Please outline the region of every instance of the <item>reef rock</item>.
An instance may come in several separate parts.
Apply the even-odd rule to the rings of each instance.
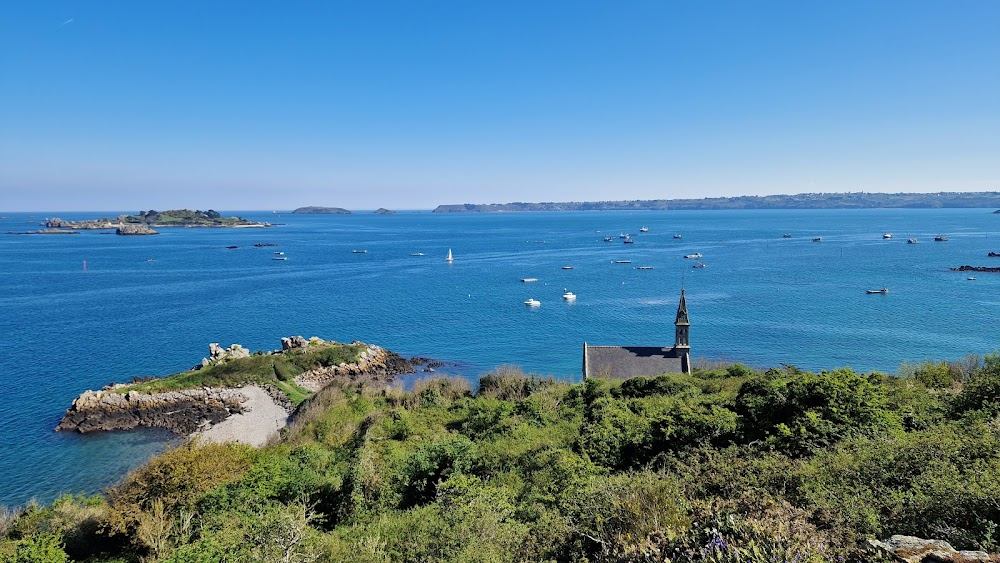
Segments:
[[[948,542],[941,540],[929,540],[911,536],[895,535],[887,540],[867,540],[872,551],[887,553],[897,561],[903,563],[920,563],[925,562],[952,563],[1000,562],[1000,557],[981,551],[957,551]]]
[[[282,350],[289,350],[308,347],[309,342],[303,336],[293,336],[281,338],[281,342]]]

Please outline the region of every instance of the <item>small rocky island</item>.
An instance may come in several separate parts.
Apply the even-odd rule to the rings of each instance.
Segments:
[[[69,221],[58,218],[48,219],[43,225],[49,229],[98,230],[114,230],[121,235],[145,235],[158,234],[153,228],[178,227],[204,227],[227,228],[270,227],[271,223],[250,221],[239,217],[225,217],[215,210],[203,211],[182,209],[160,212],[151,210],[133,215],[121,215],[114,220],[106,218],[76,221]]]
[[[352,212],[346,209],[334,207],[308,206],[298,208],[292,211],[292,214],[336,214],[341,215],[352,214]]]
[[[398,212],[383,208],[379,208],[373,213],[377,214],[384,215],[396,214]]]
[[[284,408],[285,417],[301,402],[333,381],[389,382],[397,375],[414,372],[414,365],[425,363],[424,359],[409,360],[378,346],[357,341],[346,344],[312,337],[293,336],[281,339],[281,350],[252,353],[237,343],[225,348],[216,343],[209,344],[209,355],[191,370],[160,378],[137,378],[131,383],[112,384],[97,391],[88,390],[75,399],[55,429],[86,432],[130,429],[142,426],[164,428],[186,435],[220,424],[231,416],[251,411],[250,395],[266,393],[274,404]]]
[[[1000,273],[1000,267],[973,266],[969,265],[963,265],[956,268],[950,268],[951,271],[966,272],[996,273]]]

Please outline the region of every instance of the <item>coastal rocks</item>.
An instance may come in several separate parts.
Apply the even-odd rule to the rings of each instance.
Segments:
[[[966,272],[996,273],[1000,273],[1000,267],[970,266],[972,265],[963,265],[956,268],[950,268],[951,271]]]
[[[116,228],[116,234],[121,235],[154,235],[159,233],[144,224],[122,224]]]
[[[284,351],[307,347],[309,343],[303,336],[292,336],[290,337],[286,337],[280,338],[282,349]]]
[[[377,214],[386,215],[391,214],[395,214],[398,212],[383,208],[379,208],[373,213]]]
[[[407,360],[395,353],[375,345],[354,341],[352,345],[364,346],[356,362],[325,367],[305,372],[295,378],[295,383],[302,387],[311,391],[318,391],[334,380],[355,380],[362,379],[378,381],[387,381],[396,375],[414,372],[412,364]]]
[[[47,220],[43,225],[50,229],[71,229],[86,230],[113,229],[119,226],[118,223],[106,218],[73,222],[54,217]]]
[[[206,425],[219,423],[234,413],[242,412],[242,405],[248,398],[237,390],[222,388],[203,388],[155,393],[144,393],[133,391],[122,393],[112,390],[86,391],[73,401],[72,406],[66,412],[56,430],[73,430],[83,433],[98,431],[131,429],[140,426],[165,428],[181,434],[189,434]]]
[[[249,351],[238,344],[233,344],[227,348],[222,347],[217,343],[209,343],[209,350],[210,354],[208,358],[203,358],[201,364],[202,367],[213,365],[236,359],[246,358],[251,355]]]
[[[1000,561],[1000,557],[994,556],[982,551],[956,551],[947,541],[923,539],[911,536],[895,535],[887,540],[868,540],[868,544],[873,551],[887,554],[897,561],[904,563],[915,563],[928,562],[951,563],[995,562]]]

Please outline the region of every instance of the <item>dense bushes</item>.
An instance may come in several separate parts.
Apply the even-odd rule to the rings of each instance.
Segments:
[[[962,548],[998,549],[1000,498],[1000,355],[956,365],[925,362],[899,378],[842,369],[814,374],[789,366],[760,373],[740,364],[679,375],[567,384],[504,367],[484,377],[475,396],[466,381],[440,378],[418,382],[411,391],[353,385],[326,388],[302,405],[283,442],[257,451],[238,446],[188,445],[158,457],[100,498],[66,497],[47,507],[30,506],[19,513],[0,512],[0,561],[87,559],[91,561],[503,561],[544,560],[730,562],[872,560],[861,548],[864,539],[900,533],[945,539]]]

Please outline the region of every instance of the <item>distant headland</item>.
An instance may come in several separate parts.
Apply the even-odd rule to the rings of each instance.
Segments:
[[[434,209],[434,213],[561,211],[684,210],[767,209],[858,209],[881,208],[986,208],[1000,206],[1000,192],[881,193],[856,192],[852,193],[807,193],[791,195],[747,196],[692,199],[625,200],[588,202],[551,202],[533,203],[517,202],[502,204],[455,204],[441,205]]]
[[[106,230],[115,229],[119,235],[145,235],[158,234],[151,228],[182,227],[204,227],[227,228],[270,227],[271,223],[250,221],[239,217],[225,217],[215,210],[202,211],[182,209],[159,212],[151,210],[133,215],[121,215],[116,219],[103,218],[90,220],[68,221],[58,218],[50,218],[42,224],[49,229],[92,230]]]
[[[298,208],[292,211],[293,214],[352,214],[352,212],[347,209],[336,207],[308,206]]]

